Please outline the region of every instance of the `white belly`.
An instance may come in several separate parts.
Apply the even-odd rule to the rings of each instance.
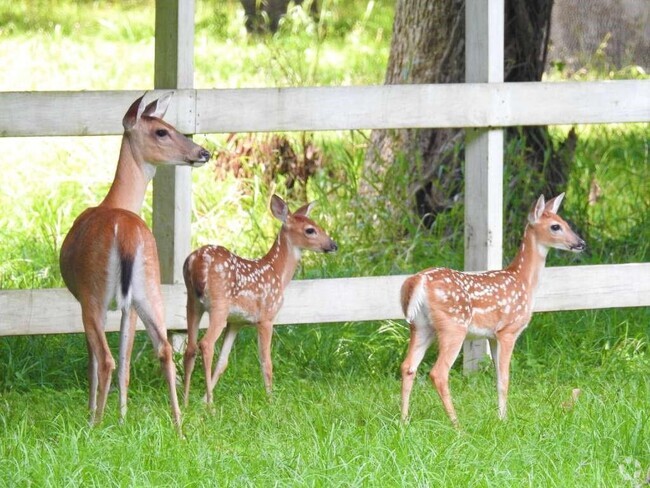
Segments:
[[[472,339],[478,338],[495,339],[495,331],[492,329],[484,327],[478,327],[472,324],[469,324],[468,329],[467,338]]]

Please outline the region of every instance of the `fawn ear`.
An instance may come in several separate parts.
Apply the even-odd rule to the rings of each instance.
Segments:
[[[304,205],[298,209],[294,212],[294,215],[297,215],[308,216],[315,204],[315,202],[311,202],[305,205]]]
[[[166,112],[174,92],[169,92],[158,98],[160,99],[155,100],[148,105],[147,106],[142,114],[147,116],[154,117],[162,119]]]
[[[554,214],[557,214],[557,212],[562,202],[565,195],[564,191],[563,193],[548,201],[545,206],[545,210],[550,212]]]
[[[134,127],[138,120],[141,116],[144,110],[145,105],[144,105],[143,101],[145,94],[140,97],[134,101],[124,116],[122,123],[125,130],[128,130]]]
[[[545,200],[543,195],[540,195],[535,205],[528,215],[528,220],[530,224],[534,224],[538,222],[542,215],[544,211],[545,207]]]
[[[286,223],[288,217],[289,211],[286,203],[278,196],[274,194],[271,199],[271,203],[270,207],[273,215],[279,220],[284,223]]]

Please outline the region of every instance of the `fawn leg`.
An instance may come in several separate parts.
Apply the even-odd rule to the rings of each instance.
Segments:
[[[225,370],[228,364],[228,359],[237,335],[242,326],[236,326],[232,324],[228,324],[226,328],[224,339],[216,365],[211,380],[211,388],[214,389],[221,376]]]
[[[459,353],[467,333],[467,328],[457,322],[444,314],[439,313],[435,320],[439,346],[439,351],[438,358],[430,373],[430,377],[439,394],[445,410],[453,425],[458,427],[458,421],[452,400],[448,382],[449,376],[449,372]]]
[[[401,402],[401,414],[402,420],[406,420],[408,415],[410,396],[418,367],[422,360],[427,350],[435,338],[435,334],[433,328],[428,324],[424,324],[417,325],[413,323],[410,327],[411,334],[407,353],[406,357],[401,366],[402,379]]]
[[[186,349],[184,353],[184,405],[187,406],[189,401],[189,394],[191,382],[191,378],[195,363],[197,352],[197,346],[199,327],[200,321],[205,311],[198,299],[191,290],[188,290],[187,309],[187,330],[188,336]]]
[[[510,334],[505,334],[497,337],[498,361],[496,365],[497,377],[497,388],[499,412],[499,418],[503,420],[506,418],[507,410],[507,399],[509,384],[509,371],[511,359],[517,337]]]
[[[206,398],[205,400],[208,405],[212,405],[213,396],[212,394],[213,390],[211,378],[212,363],[214,352],[214,346],[225,327],[227,323],[227,310],[221,310],[214,307],[209,314],[210,319],[208,329],[199,343],[199,347],[201,351],[203,360],[206,386]]]
[[[271,345],[273,326],[272,322],[268,321],[263,321],[258,324],[258,346],[260,363],[267,394],[270,396],[272,392],[272,372]]]

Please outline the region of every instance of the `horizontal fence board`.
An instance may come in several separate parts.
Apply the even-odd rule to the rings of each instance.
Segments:
[[[134,101],[146,91],[78,91],[74,92],[48,91],[37,92],[0,92],[0,136],[78,136],[101,135],[119,135],[123,134],[122,119],[127,110]],[[194,90],[151,90],[146,93],[145,101],[149,101],[164,93],[171,91],[178,92],[169,107],[164,119],[186,134],[194,133],[195,121],[194,100],[196,95]],[[185,108],[182,120],[178,116],[178,107]]]
[[[353,87],[331,87],[233,90],[199,90],[197,94],[197,133],[292,130],[339,130],[352,129],[452,127],[488,127],[584,123],[635,122],[650,121],[650,81],[626,81],[617,82],[507,83],[400,85]]]
[[[564,267],[549,267],[544,269],[541,278],[534,310],[539,312],[562,310],[592,309],[622,307],[650,306],[650,263],[629,263],[627,264],[580,266]]]
[[[403,319],[399,303],[399,290],[407,275],[394,276],[301,280],[291,282],[286,291],[284,305],[278,316],[277,324],[305,324],[395,319]],[[541,278],[535,306],[536,311],[574,310],[619,307],[650,306],[650,262],[618,265],[602,265],[546,268]],[[82,332],[80,306],[66,289],[41,289],[0,291],[0,335],[46,334]],[[185,330],[185,289],[183,285],[163,285],[168,329]],[[119,330],[119,312],[108,312],[107,331]],[[207,319],[203,318],[202,327],[207,326]]]
[[[507,126],[587,123],[650,122],[650,80],[619,80],[615,81],[583,82],[478,83],[445,84],[243,89],[177,90],[166,119],[185,134],[271,131],[334,130],[389,128],[503,127]],[[121,119],[132,101],[143,93],[138,91],[53,92],[0,92],[0,136],[43,136],[116,135],[122,133]],[[156,96],[150,92],[148,99]]]

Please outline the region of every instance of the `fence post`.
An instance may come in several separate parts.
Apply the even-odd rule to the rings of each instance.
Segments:
[[[182,267],[185,257],[189,254],[191,245],[191,169],[187,167],[159,167],[153,182],[153,232],[156,238],[160,263],[162,282],[167,284],[182,283]],[[194,69],[193,58],[195,0],[156,0],[155,9],[155,61],[154,86],[158,89],[193,88]],[[194,109],[191,107],[179,107],[179,111]]]
[[[173,284],[182,282],[182,267],[184,260],[191,250],[191,168],[170,166],[158,168],[153,183],[152,215],[154,235],[157,243],[162,283]],[[155,9],[155,49],[154,82],[155,88],[175,88],[188,89],[193,87],[194,71],[194,24],[195,0],[156,0]],[[182,352],[186,341],[186,333],[170,332],[169,337],[174,352]],[[194,111],[193,107],[179,106],[179,115],[186,110]]]
[[[467,130],[465,156],[465,270],[472,271],[502,268],[503,131],[490,129]],[[467,0],[465,8],[466,46],[465,64],[466,68],[466,82],[503,82],[504,44],[504,0]],[[487,340],[466,340],[463,350],[463,364],[465,372],[477,370],[479,361],[488,354]]]

